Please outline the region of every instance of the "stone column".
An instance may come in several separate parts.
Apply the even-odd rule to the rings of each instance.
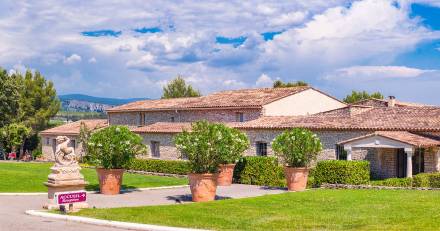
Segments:
[[[414,152],[412,148],[410,149],[405,148],[405,152],[407,157],[407,162],[406,177],[412,178],[412,160],[413,152]]]
[[[344,149],[347,153],[347,160],[350,161],[352,160],[352,149],[349,145],[348,147],[344,146]]]
[[[440,172],[440,149],[436,150],[436,151],[434,155],[434,159],[435,169],[436,172]]]

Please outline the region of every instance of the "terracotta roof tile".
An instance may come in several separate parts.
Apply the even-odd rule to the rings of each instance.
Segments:
[[[158,122],[153,124],[132,128],[130,130],[136,133],[179,133],[183,131],[184,130],[191,130],[191,123],[189,122]],[[238,123],[233,122],[229,123],[223,123],[227,126],[232,127],[237,127]]]
[[[256,128],[263,129],[268,128],[281,129],[297,127],[325,130],[371,130],[375,131],[379,130],[404,131],[417,131],[436,132],[440,131],[440,107],[374,107],[376,108],[367,107],[361,108],[357,107],[354,111],[352,107],[348,106],[343,108],[308,116],[301,116],[293,117],[289,116],[281,117],[264,117],[251,121],[245,122],[239,125],[240,128]]]
[[[365,106],[382,107],[388,107],[388,100],[371,98],[373,99],[368,99],[357,102],[351,105],[361,105]],[[409,102],[405,102],[396,100],[395,105],[395,106],[400,107],[405,107],[409,106],[418,107],[432,106],[433,105],[422,104]]]
[[[353,141],[360,140],[369,137],[376,136],[380,136],[412,145],[418,147],[429,147],[438,146],[440,145],[440,141],[419,135],[404,131],[376,131],[376,132],[362,136],[347,140],[339,142],[338,144],[344,144],[349,143]]]
[[[96,119],[94,120],[81,120],[74,122],[68,123],[52,128],[45,130],[40,132],[40,135],[79,135],[81,122],[84,122],[88,128],[93,130],[101,128],[108,126],[108,123],[106,119]]]
[[[312,88],[307,86],[305,87],[275,88],[244,89],[238,90],[224,91],[200,97],[184,98],[169,99],[151,100],[147,100],[135,102],[108,109],[107,112],[132,111],[166,110],[207,108],[248,107],[259,107],[277,100],[300,92]]]

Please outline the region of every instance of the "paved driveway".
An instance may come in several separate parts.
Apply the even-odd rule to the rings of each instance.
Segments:
[[[110,228],[56,220],[35,217],[24,214],[25,211],[30,209],[39,210],[46,200],[46,195],[35,195],[31,196],[0,196],[0,231],[61,231],[79,231],[83,230],[92,231],[115,231],[120,229]],[[189,187],[179,188],[154,190],[130,192],[115,196],[106,196],[98,194],[89,194],[88,204],[97,208],[154,205],[184,203],[190,203],[191,200]],[[267,188],[258,186],[242,185],[233,185],[229,187],[219,187],[217,193],[218,199],[238,198],[258,196],[268,194],[273,194],[285,192],[285,190]]]

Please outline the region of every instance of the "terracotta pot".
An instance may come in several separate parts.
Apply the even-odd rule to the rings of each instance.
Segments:
[[[284,167],[285,178],[286,178],[288,190],[291,191],[302,191],[306,189],[309,170],[309,169],[304,167],[304,168]]]
[[[220,164],[218,170],[219,172],[217,180],[217,185],[220,186],[230,186],[232,183],[233,174],[234,170],[235,164]]]
[[[217,185],[217,180],[218,174],[198,174],[190,173],[189,176],[188,174],[189,178],[190,187],[192,195],[192,201],[196,202],[200,202],[211,201],[215,200]]]
[[[123,177],[124,169],[109,169],[97,168],[96,170],[98,175],[101,195],[102,194],[107,195],[115,195],[120,193],[121,186]]]

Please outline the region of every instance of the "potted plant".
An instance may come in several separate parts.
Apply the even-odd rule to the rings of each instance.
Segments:
[[[192,200],[196,202],[207,201],[211,201],[215,199],[217,184],[217,173],[220,162],[219,155],[220,150],[224,149],[223,137],[222,131],[225,126],[221,124],[216,124],[205,121],[199,121],[192,124],[191,131],[184,131],[176,136],[174,141],[178,149],[187,156],[191,171],[188,176],[192,195]]]
[[[275,138],[272,144],[272,148],[285,164],[284,171],[287,182],[288,190],[291,191],[301,191],[306,189],[309,169],[308,168],[311,162],[315,160],[318,154],[322,149],[322,145],[320,139],[312,132],[306,129],[299,128],[295,128],[284,132]]]
[[[222,134],[221,137],[222,147],[219,151],[219,156],[220,164],[218,170],[218,175],[217,184],[220,186],[230,186],[232,183],[233,174],[235,166],[242,154],[249,146],[249,141],[246,135],[237,129],[224,126],[219,128]]]
[[[99,178],[100,192],[106,195],[112,195],[119,194],[123,177],[124,168],[128,162],[138,154],[145,153],[146,149],[145,145],[142,144],[142,138],[138,135],[132,132],[126,126],[110,126],[100,130],[92,134],[87,145],[88,154],[87,158],[88,162],[96,166],[97,173]]]

